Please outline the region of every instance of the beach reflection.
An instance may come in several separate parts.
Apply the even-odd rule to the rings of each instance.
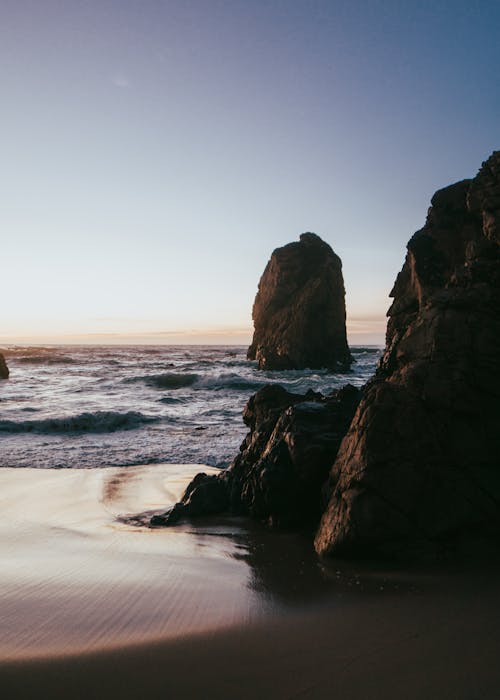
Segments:
[[[273,530],[248,518],[201,518],[190,525],[190,533],[196,540],[202,552],[215,548],[222,554],[243,563],[248,567],[247,586],[254,598],[254,604],[260,613],[291,611],[302,611],[309,606],[316,606],[328,601],[334,606],[349,597],[370,594],[415,593],[422,589],[427,577],[422,571],[416,572],[400,566],[397,562],[373,563],[366,561],[321,560],[314,550],[312,533]]]

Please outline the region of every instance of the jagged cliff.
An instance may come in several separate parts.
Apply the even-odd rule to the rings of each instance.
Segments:
[[[341,261],[328,244],[314,233],[303,233],[298,241],[277,249],[272,254],[259,283],[252,314],[255,329],[252,343],[248,351],[248,358],[258,360],[260,369],[276,370],[348,366],[352,359],[347,344],[345,322],[345,294]]]
[[[476,178],[459,182],[435,193],[425,226],[410,239],[405,263],[392,290],[385,351],[375,378],[370,382],[340,449],[331,474],[332,494],[314,543],[319,554],[394,553],[416,542],[435,544],[462,534],[488,530],[499,531],[500,515],[500,151],[495,152],[483,165]]]

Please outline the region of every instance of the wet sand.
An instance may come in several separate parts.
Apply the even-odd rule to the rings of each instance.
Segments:
[[[237,555],[242,545],[239,540],[243,534],[238,522],[217,523],[194,529],[187,523],[168,529],[137,528],[118,521],[117,517],[174,504],[198,466],[154,465],[144,467],[77,470],[0,469],[0,658],[7,659],[62,653],[74,653],[107,646],[174,636],[218,628],[246,620],[250,614],[259,615],[259,599],[246,584],[249,577],[249,568]]]
[[[158,692],[165,697],[208,698],[410,698],[497,699],[500,695],[499,566],[486,564],[422,573],[356,566],[335,562],[325,567],[316,560],[305,537],[270,532],[236,517],[157,530],[133,527],[117,519],[125,515],[152,510],[175,501],[198,466],[153,465],[145,467],[93,470],[0,470],[0,686],[2,698],[142,698]]]

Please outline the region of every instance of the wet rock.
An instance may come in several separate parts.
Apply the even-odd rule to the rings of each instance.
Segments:
[[[300,398],[290,393],[287,401],[282,401],[279,410],[268,405],[267,410],[255,412],[255,403],[262,400],[258,393],[254,399],[254,405],[247,408],[246,417],[251,430],[243,444],[240,453],[224,476],[229,486],[232,508],[275,526],[286,527],[309,526],[317,523],[325,505],[324,496],[328,474],[342,440],[349,426],[360,398],[360,391],[349,385],[325,397],[312,391]]]
[[[273,252],[261,278],[253,307],[254,334],[252,343],[248,351],[248,359],[257,359],[260,369],[275,370],[348,367],[352,360],[347,344],[345,322],[345,294],[341,261],[328,244],[314,233],[303,233],[298,241],[277,249]]]
[[[398,554],[421,542],[437,546],[474,532],[500,532],[500,368],[498,344],[500,336],[500,152],[496,152],[485,162],[475,180],[465,180],[435,193],[426,223],[410,240],[405,263],[392,290],[394,301],[390,307],[385,351],[374,380],[369,384],[338,454],[331,476],[332,495],[316,536],[316,549],[320,554],[347,555],[384,553]]]
[[[9,370],[4,357],[0,352],[0,379],[7,379],[9,376]]]
[[[204,473],[198,473],[188,486],[181,500],[165,513],[153,516],[150,521],[151,526],[165,526],[174,524],[182,519],[219,513],[226,511],[229,505],[228,489],[225,482],[216,475],[208,475]]]
[[[246,514],[275,526],[294,527],[316,526],[325,504],[325,492],[329,470],[359,402],[360,391],[349,385],[327,397],[311,391],[303,395],[294,394],[277,385],[267,385],[251,397],[244,411],[243,418],[250,431],[242,444],[239,454],[228,469],[214,476],[199,473],[188,487],[181,501],[169,511],[151,520],[151,525],[170,525],[182,518],[219,513],[229,510],[234,513]]]

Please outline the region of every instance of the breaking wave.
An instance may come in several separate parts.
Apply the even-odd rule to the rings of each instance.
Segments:
[[[4,420],[0,422],[0,432],[7,433],[27,433],[50,434],[81,433],[106,433],[121,430],[128,430],[136,428],[143,424],[157,422],[159,418],[132,411],[124,413],[109,411],[98,411],[93,413],[87,412],[72,416],[36,420],[16,421]]]
[[[361,387],[373,374],[381,349],[366,346],[350,348],[356,359],[348,375],[319,370],[259,371],[256,363],[246,360],[246,346],[63,346],[10,346],[4,350],[11,370],[10,381],[0,383],[0,444],[1,464],[13,467],[71,467],[77,468],[169,462],[173,463],[227,466],[235,456],[248,429],[240,417],[250,396],[268,383],[278,384],[294,393],[304,393],[310,389],[326,394],[348,382]]]

